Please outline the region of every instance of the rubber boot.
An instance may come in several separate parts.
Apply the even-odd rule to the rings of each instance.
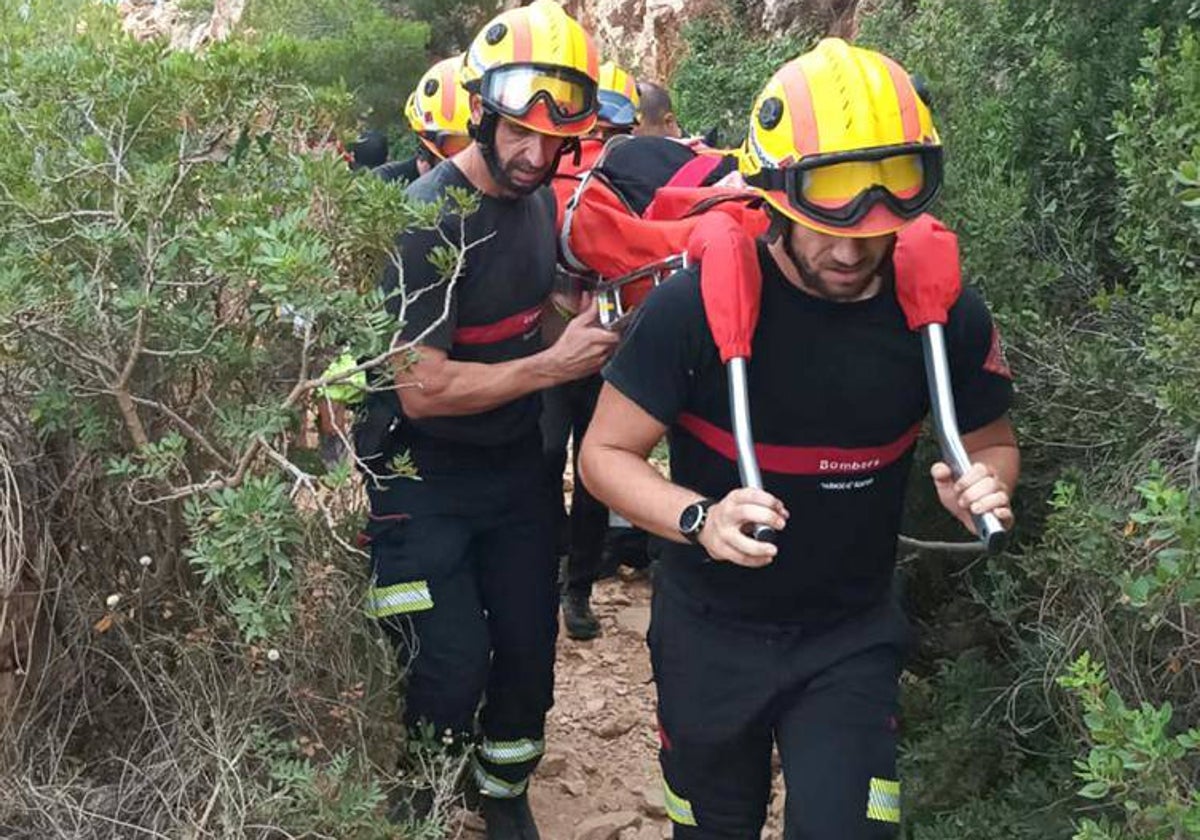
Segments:
[[[599,636],[601,627],[598,620],[592,611],[589,602],[591,594],[587,591],[568,590],[562,595],[561,604],[565,628],[568,636],[575,640],[589,640]]]
[[[487,796],[482,797],[482,811],[486,826],[486,840],[541,840],[530,808],[526,793],[514,798],[498,798]]]
[[[393,794],[387,818],[390,823],[411,828],[419,828],[432,816],[433,806],[433,792],[430,788],[402,785]]]

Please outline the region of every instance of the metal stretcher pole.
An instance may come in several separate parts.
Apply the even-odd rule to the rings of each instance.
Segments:
[[[746,358],[732,357],[727,364],[729,401],[736,449],[739,474],[742,486],[753,489],[763,489],[763,483],[754,447],[754,441],[750,417]],[[756,524],[750,535],[760,541],[774,543],[777,533],[768,526]]]
[[[931,323],[921,327],[926,374],[935,428],[944,459],[951,468],[956,480],[970,469],[971,462],[960,435],[955,408],[943,324]],[[978,537],[990,555],[1004,550],[1008,535],[997,517],[992,512],[981,515],[972,514]]]

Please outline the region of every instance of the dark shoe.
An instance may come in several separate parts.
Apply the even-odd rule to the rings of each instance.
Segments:
[[[606,533],[602,567],[607,576],[616,575],[619,565],[635,569],[645,569],[649,564],[647,545],[648,534],[641,529],[630,527],[610,527]]]
[[[561,605],[567,635],[573,640],[591,640],[600,634],[600,623],[591,610],[588,593],[569,591],[562,596]]]
[[[482,811],[486,826],[486,840],[541,840],[529,805],[527,795],[523,794],[514,798],[497,798],[486,796],[482,797]]]
[[[405,784],[399,786],[392,796],[392,803],[388,811],[387,819],[392,824],[413,828],[422,825],[431,817],[433,810],[433,790],[427,787],[415,787]]]
[[[336,434],[320,434],[320,455],[322,463],[326,470],[331,472],[337,469],[346,457],[346,451],[341,437]]]

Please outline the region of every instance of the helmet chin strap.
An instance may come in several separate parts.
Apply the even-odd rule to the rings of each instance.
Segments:
[[[801,261],[795,253],[792,243],[791,230],[795,222],[773,207],[768,204],[767,208],[770,220],[770,225],[767,232],[767,241],[772,244],[777,241],[781,241],[783,250],[795,269],[798,276],[808,282],[809,278]]]
[[[501,163],[496,150],[495,136],[501,116],[496,112],[485,106],[478,126],[469,125],[469,134],[479,147],[492,179],[505,190],[522,196],[532,194],[542,187],[549,185],[555,174],[562,157],[569,152],[575,153],[577,161],[579,154],[579,142],[577,138],[568,138],[561,144],[551,167],[540,181],[530,185],[522,185],[515,182],[510,178]]]

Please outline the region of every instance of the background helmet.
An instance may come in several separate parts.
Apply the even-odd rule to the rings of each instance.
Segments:
[[[597,84],[599,73],[599,53],[589,34],[553,0],[537,0],[529,5],[503,12],[483,27],[467,51],[463,67],[463,80],[468,90],[482,97],[485,114],[497,114],[540,133],[564,137],[583,137],[594,129],[598,112]],[[481,135],[480,140],[490,143],[490,138]]]
[[[469,128],[470,108],[468,95],[461,83],[461,74],[463,55],[438,61],[421,78],[406,104],[405,114],[410,126],[425,148],[439,160],[455,154],[470,144]]]
[[[621,129],[631,129],[638,124],[640,103],[636,82],[631,74],[610,60],[601,65],[599,72],[598,93],[599,106],[598,119],[602,126]]]
[[[940,189],[942,178],[942,149],[929,109],[907,73],[893,60],[877,52],[852,46],[838,38],[823,39],[814,49],[787,63],[770,79],[753,106],[748,136],[741,151],[740,170],[776,212],[815,231],[837,235],[867,237],[893,233],[928,208]]]

